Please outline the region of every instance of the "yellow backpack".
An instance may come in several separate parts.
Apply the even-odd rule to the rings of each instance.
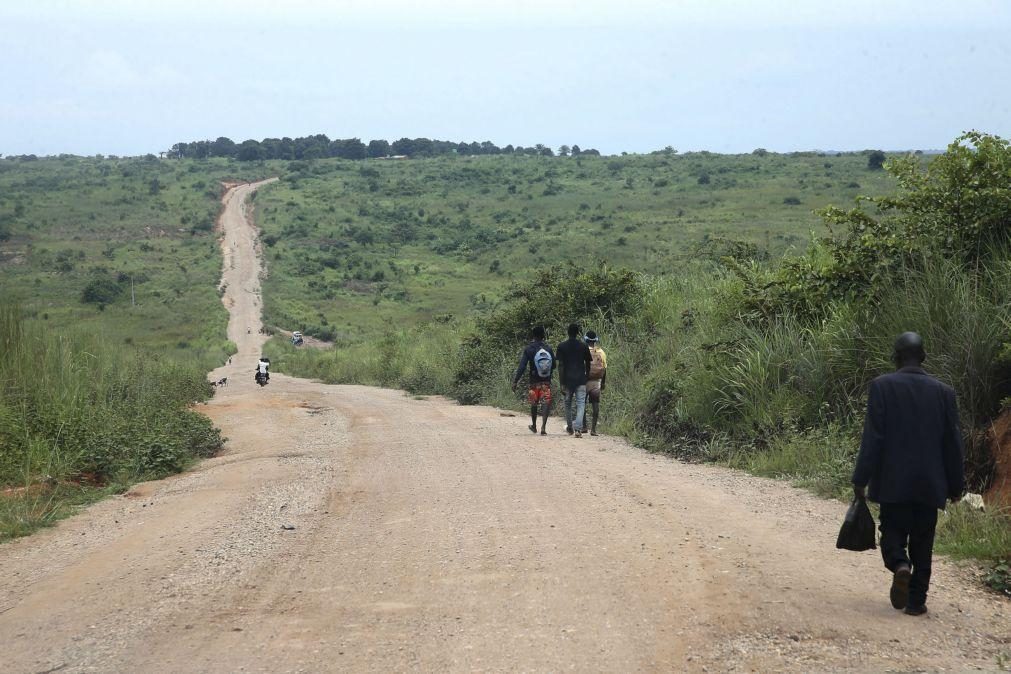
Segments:
[[[603,357],[599,348],[597,347],[590,348],[591,362],[589,372],[589,379],[594,380],[602,379],[605,368]]]

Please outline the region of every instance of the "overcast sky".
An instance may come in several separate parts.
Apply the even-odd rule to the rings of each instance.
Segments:
[[[175,142],[227,136],[235,140],[325,133],[332,138],[395,139],[403,136],[530,145],[576,144],[609,153],[649,151],[671,145],[680,150],[749,151],[759,146],[778,151],[805,149],[935,149],[969,128],[1011,136],[1011,3],[1006,0],[667,0],[451,0],[170,0],[0,0],[0,154],[139,154],[165,150]]]

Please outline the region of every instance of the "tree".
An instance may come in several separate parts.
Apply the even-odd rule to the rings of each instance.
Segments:
[[[232,140],[226,137],[219,137],[210,145],[210,156],[219,157],[230,157],[234,155],[236,150],[236,145]]]
[[[211,155],[211,142],[206,140],[198,141],[190,144],[188,149],[189,153],[188,156],[193,158],[204,159]]]
[[[356,160],[366,158],[367,154],[367,148],[363,142],[357,138],[336,140],[329,144],[329,155],[346,159]]]
[[[434,146],[433,141],[427,138],[416,138],[413,142],[413,154],[419,156],[432,156],[434,153]]]
[[[573,144],[570,151],[571,156],[578,156],[582,153],[581,152],[579,145]]]
[[[391,147],[389,142],[382,139],[370,141],[367,148],[367,156],[371,158],[378,158],[390,156]]]
[[[559,147],[558,152],[558,156],[565,157],[569,156],[570,150],[569,146],[564,144]]]
[[[189,156],[189,143],[175,143],[167,154],[171,158],[180,159]]]
[[[874,150],[868,156],[868,170],[879,170],[883,169],[886,156],[884,152],[879,150]]]
[[[254,161],[264,159],[266,154],[263,148],[259,142],[252,139],[241,142],[237,149],[236,156],[239,161]]]
[[[414,152],[414,141],[408,138],[404,137],[393,142],[391,146],[392,153],[397,156],[406,155],[412,155]]]

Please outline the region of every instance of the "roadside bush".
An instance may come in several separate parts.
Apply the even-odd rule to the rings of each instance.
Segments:
[[[152,354],[118,351],[92,338],[75,335],[54,336],[24,322],[17,307],[0,305],[0,338],[5,356],[0,361],[0,440],[5,448],[0,459],[0,485],[30,486],[45,480],[95,483],[120,482],[159,477],[182,469],[192,458],[211,455],[221,445],[221,437],[207,418],[189,410],[188,405],[210,396],[210,388],[199,369],[181,366]]]
[[[514,284],[506,293],[498,307],[478,320],[474,332],[462,340],[453,379],[454,396],[460,403],[473,404],[481,401],[488,391],[504,385],[500,378],[503,359],[513,358],[528,340],[531,328],[540,325],[546,328],[549,343],[555,344],[565,339],[567,323],[593,320],[599,323],[616,320],[633,312],[642,295],[639,277],[629,270],[613,270],[603,263],[586,265],[585,269],[570,263],[539,272],[530,282]]]
[[[1011,562],[1007,559],[1001,559],[991,567],[984,578],[984,582],[992,589],[1011,598]]]
[[[778,270],[750,279],[749,303],[767,317],[788,313],[801,317],[821,318],[823,308],[831,301],[876,303],[880,293],[887,290],[894,274],[938,257],[953,260],[973,270],[996,254],[1005,254],[1011,235],[1011,144],[1002,138],[974,132],[961,136],[922,170],[919,157],[911,156],[890,161],[886,170],[895,177],[901,190],[893,195],[872,198],[860,197],[852,210],[829,207],[820,212],[834,234],[823,238],[804,256],[787,260]]]

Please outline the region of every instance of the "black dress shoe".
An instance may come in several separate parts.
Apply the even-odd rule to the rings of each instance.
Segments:
[[[924,615],[929,611],[925,605],[914,606],[910,605],[904,609],[904,614],[914,616]]]
[[[893,607],[900,610],[906,608],[908,603],[909,589],[909,585],[911,577],[911,571],[909,567],[905,565],[900,565],[894,573],[892,585],[890,591],[890,600]]]

